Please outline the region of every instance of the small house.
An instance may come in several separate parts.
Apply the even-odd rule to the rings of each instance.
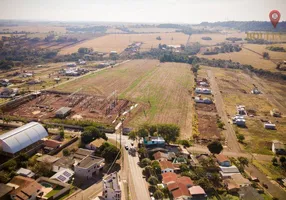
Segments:
[[[110,51],[110,56],[113,56],[118,54],[117,51]]]
[[[91,150],[95,150],[99,148],[104,142],[106,142],[104,139],[100,138],[98,139],[97,139],[93,141],[86,145],[86,148]]]
[[[242,115],[247,115],[247,113],[244,105],[238,105],[236,106],[237,110],[237,114]]]
[[[62,143],[56,140],[49,139],[45,139],[43,145],[44,143],[44,149],[45,149],[49,151],[56,149],[60,147]]]
[[[201,186],[192,186],[192,187],[188,189],[191,196],[191,199],[193,199],[206,200],[207,198],[207,196],[204,190]]]
[[[152,147],[161,146],[165,146],[165,141],[162,137],[156,136],[148,136],[150,137],[145,137],[143,142],[146,147]]]
[[[77,66],[75,62],[71,62],[73,63],[67,63],[66,66],[69,67],[76,67]]]
[[[50,179],[54,179],[64,183],[66,183],[71,180],[71,179],[74,174],[74,172],[70,169],[63,169],[61,170],[52,176]]]
[[[265,123],[264,126],[265,129],[275,130],[276,129],[276,125],[271,123]]]
[[[219,165],[222,166],[227,167],[231,166],[231,162],[227,157],[222,154],[217,154],[219,155],[215,155],[216,158]]]
[[[0,85],[6,87],[10,84],[10,81],[7,79],[3,79],[1,80],[0,81]]]
[[[160,161],[159,164],[160,165],[162,174],[165,173],[170,172],[174,172],[174,168],[175,169],[172,163],[173,162],[167,161]]]
[[[285,147],[285,146],[282,142],[275,140],[272,142],[272,152],[275,154],[285,155],[286,154]]]
[[[16,89],[5,88],[7,87],[3,87],[1,88],[0,89],[0,98],[11,98],[15,96],[18,92],[18,89],[14,88]]]
[[[35,175],[36,174],[31,171],[31,170],[23,168],[20,168],[16,173],[16,174],[26,177],[33,178]]]
[[[168,154],[163,152],[157,151],[159,152],[154,153],[153,155],[154,159],[160,162],[161,161],[167,161],[168,159]]]
[[[104,158],[93,156],[88,156],[86,157],[75,165],[74,168],[75,176],[78,177],[86,179],[86,180],[92,178],[93,174],[98,174],[100,169],[101,170],[104,166],[105,165],[104,160],[105,162]]]
[[[240,174],[240,173],[237,167],[233,165],[232,166],[226,167],[221,166],[219,167],[220,169],[220,173],[223,179],[224,178],[231,178],[232,175],[236,174]]]
[[[61,118],[62,119],[66,117],[70,114],[72,109],[68,107],[61,107],[60,109],[56,111],[56,116],[57,118]]]
[[[197,94],[211,94],[212,93],[210,89],[206,88],[196,88],[195,91]]]

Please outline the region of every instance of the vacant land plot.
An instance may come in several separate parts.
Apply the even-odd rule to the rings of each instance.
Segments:
[[[217,126],[217,118],[216,116],[203,114],[198,113],[198,120],[199,134],[200,132],[199,138],[202,139],[208,140],[221,139],[220,131],[218,127]]]
[[[157,48],[159,44],[176,45],[184,44],[185,45],[189,36],[183,33],[179,33],[173,32],[175,33],[157,33],[135,34],[112,34],[90,40],[77,45],[65,48],[60,51],[61,54],[67,54],[75,52],[81,47],[87,47],[92,48],[97,51],[106,52],[114,51],[121,52],[130,44],[134,42],[143,42],[141,49],[143,52],[152,48]],[[204,45],[213,45],[217,43],[225,41],[226,36],[223,34],[192,34],[189,42],[199,42]],[[213,38],[213,40],[209,41],[204,40],[200,39],[205,36],[209,36]],[[161,40],[155,39],[160,35]],[[235,36],[238,34],[231,34],[230,36]]]
[[[56,90],[63,91],[68,91],[72,92],[78,89],[82,88],[81,92],[85,93],[109,96],[112,92],[117,91],[117,95],[121,93],[136,81],[140,81],[143,77],[147,75],[156,69],[156,67],[160,62],[156,60],[136,60],[134,61],[128,62],[118,67],[115,67],[108,70],[103,71],[88,75],[82,78],[77,79],[76,82],[71,82],[66,84],[60,85],[62,86],[56,88]]]
[[[14,31],[22,32],[20,31],[29,32],[34,32],[43,33],[52,32],[64,33],[66,32],[66,28],[65,27],[55,26],[36,25],[35,25],[31,25],[27,26],[18,26],[4,27],[0,27],[0,31],[11,32],[16,32]]]
[[[245,105],[248,112],[255,115],[252,117],[246,117],[246,124],[247,128],[237,128],[235,125],[236,132],[245,135],[245,149],[251,152],[266,154],[271,154],[271,142],[275,139],[286,142],[286,139],[284,134],[286,129],[286,118],[274,118],[270,116],[270,110],[276,107],[274,103],[281,100],[276,99],[274,95],[270,96],[264,86],[266,84],[268,89],[275,93],[282,92],[271,85],[279,87],[279,83],[267,81],[256,76],[252,77],[240,71],[236,70],[209,68],[214,72],[219,87],[223,97],[225,107],[227,114],[231,117],[236,114],[236,105],[239,104]],[[276,124],[278,130],[268,130],[264,129],[264,123],[260,120],[267,120]],[[258,95],[251,94],[250,92],[254,87],[255,84],[263,93]],[[285,101],[285,93],[283,97]]]
[[[176,30],[177,29],[169,28],[128,28],[129,30],[140,33],[163,33],[167,32],[165,33],[175,32]]]
[[[285,60],[286,56],[286,52],[279,52],[271,51],[267,49],[266,48],[266,47],[273,46],[278,47],[282,47],[286,48],[286,44],[280,44],[266,45],[250,44],[245,44],[244,47],[252,50],[262,55],[263,52],[268,52],[270,56],[270,59],[276,61],[281,60]]]
[[[262,58],[263,57],[253,52],[246,49],[243,49],[239,52],[227,53],[223,53],[215,55],[198,55],[198,56],[210,59],[214,59],[231,60],[234,62],[238,62],[242,64],[247,64],[251,65],[256,68],[261,69],[263,69],[273,71],[277,71],[276,68],[276,64],[269,60],[266,60]]]
[[[127,99],[140,104],[141,113],[138,110],[138,114],[134,114],[132,119],[127,123],[131,126],[136,127],[144,122],[157,123],[171,123],[178,124],[181,128],[183,137],[190,137],[192,125],[191,121],[192,111],[192,99],[189,91],[192,87],[193,81],[193,77],[188,64],[169,63],[159,64],[158,60],[134,60],[117,67],[106,70],[99,73],[89,75],[85,77],[61,86],[55,89],[62,91],[74,91],[77,89],[82,87],[82,92],[93,94],[98,94],[108,96],[115,90],[121,99]]]
[[[99,122],[110,123],[115,119],[119,112],[124,112],[132,103],[126,100],[118,100],[114,98],[108,98],[100,96],[88,95],[82,94],[78,94],[70,95],[70,93],[47,92],[38,96],[34,96],[34,99],[30,99],[26,102],[17,107],[10,110],[8,109],[4,112],[11,116],[20,116],[29,119],[33,119],[42,120],[47,119],[54,118],[57,110],[63,107],[68,107],[72,108],[70,116],[68,118],[74,119],[95,120]]]

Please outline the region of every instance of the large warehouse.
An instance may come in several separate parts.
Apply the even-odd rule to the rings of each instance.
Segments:
[[[0,147],[2,151],[13,154],[37,142],[43,138],[48,136],[48,134],[45,128],[39,123],[35,122],[32,122],[13,130],[1,135],[0,136]]]

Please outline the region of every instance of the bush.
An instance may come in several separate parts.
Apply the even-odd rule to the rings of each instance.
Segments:
[[[191,142],[187,140],[180,140],[177,142],[185,147],[190,147],[191,146]]]
[[[64,157],[65,156],[69,156],[70,155],[70,151],[68,149],[64,149],[63,152]]]
[[[152,185],[156,185],[160,182],[159,181],[155,176],[150,176],[148,179],[148,183]]]
[[[244,135],[239,133],[237,136],[238,141],[241,143],[243,143],[245,139]]]
[[[151,160],[148,158],[144,158],[143,160],[142,158],[141,164],[144,168],[145,167],[151,164]]]

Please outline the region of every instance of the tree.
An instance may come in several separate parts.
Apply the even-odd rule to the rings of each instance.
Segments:
[[[1,183],[5,183],[9,181],[10,177],[8,172],[7,174],[7,172],[2,170],[1,172],[0,170],[0,181]]]
[[[64,128],[62,127],[61,126],[60,131],[59,133],[61,138],[64,139],[65,131],[64,133]]]
[[[152,185],[156,185],[160,182],[159,181],[155,176],[150,176],[148,179],[148,183],[150,183]]]
[[[212,154],[219,154],[223,149],[223,148],[222,144],[218,141],[214,141],[209,144],[207,146],[209,150]]]
[[[184,163],[180,165],[180,168],[181,172],[186,172],[190,170],[189,166],[186,164]]]
[[[164,138],[165,142],[169,143],[171,142],[175,142],[180,135],[180,129],[177,125],[171,124],[159,124],[158,126],[157,124],[158,134],[159,135],[160,135]]]
[[[158,161],[153,161],[151,165],[154,172],[158,175],[162,174],[161,173],[161,169],[160,165]]]
[[[274,166],[278,166],[278,161],[276,157],[273,157],[272,159],[272,163]]]
[[[281,156],[279,160],[281,163],[282,164],[286,162],[286,159],[283,155],[282,158]]]
[[[247,158],[243,157],[238,157],[238,160],[243,167],[248,166],[249,162]]]
[[[81,141],[85,144],[87,144],[96,139],[102,138],[106,140],[108,139],[105,133],[101,132],[97,127],[93,126],[89,126],[85,128],[83,133],[81,135]]]
[[[269,53],[267,52],[263,52],[262,56],[263,56],[264,59],[270,59]]]
[[[152,175],[153,170],[152,166],[149,165],[145,167],[143,171],[142,170],[143,175],[145,175],[147,179]]]
[[[135,141],[136,139],[137,141],[137,132],[133,131],[131,131],[128,135],[128,139],[131,140]]]
[[[237,137],[239,142],[242,143],[244,142],[245,138],[243,134],[238,134]]]
[[[145,167],[151,164],[151,160],[149,158],[146,158],[142,159],[141,163],[143,167]]]
[[[148,136],[149,134],[148,130],[144,128],[140,129],[139,129],[137,133],[138,137],[143,138]]]
[[[64,149],[63,151],[63,155],[67,157],[68,156],[70,155],[70,151],[68,149]]]
[[[120,157],[120,150],[113,145],[111,145],[107,147],[102,151],[101,155],[104,159],[105,158],[106,163],[112,163],[115,159],[119,159]]]
[[[150,193],[154,193],[157,189],[157,187],[153,185],[149,185],[148,189]]]
[[[157,189],[154,193],[155,200],[156,199],[163,199],[164,197],[164,193],[162,191],[158,190]]]
[[[139,148],[138,152],[139,156],[141,159],[144,158],[148,157],[148,152],[146,148],[144,147],[140,147],[142,148]]]

